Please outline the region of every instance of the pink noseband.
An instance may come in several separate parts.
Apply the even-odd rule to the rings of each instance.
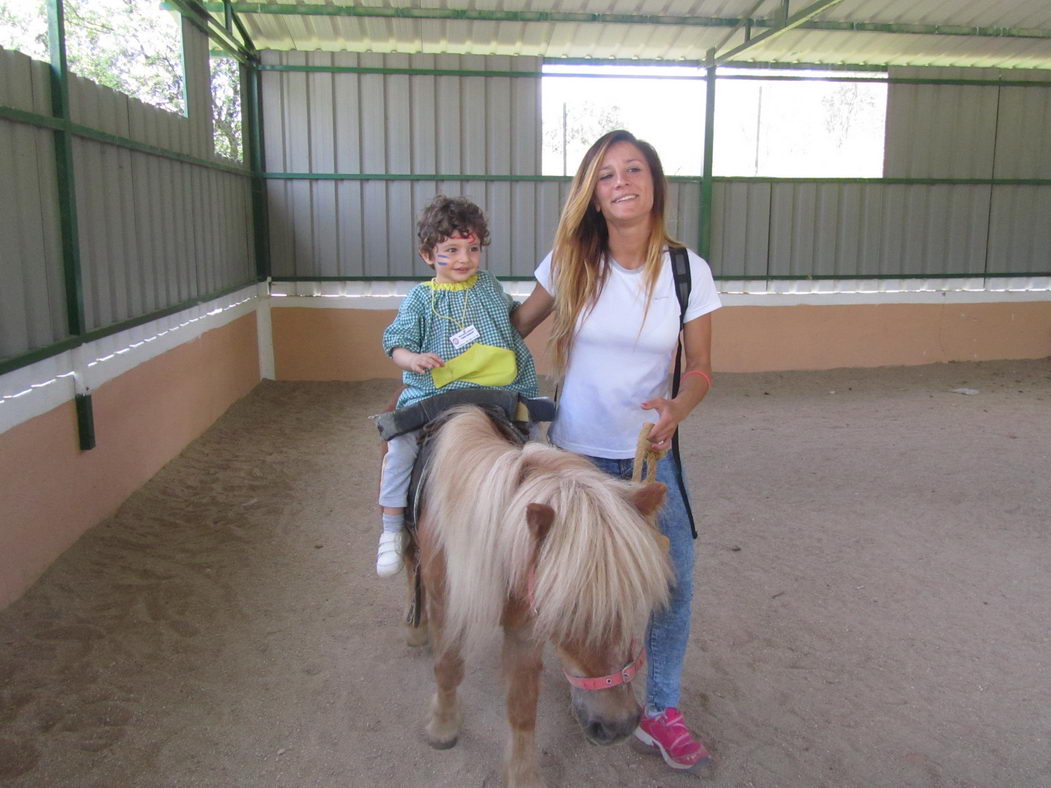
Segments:
[[[639,670],[645,662],[646,653],[644,648],[640,648],[637,657],[629,664],[616,673],[605,676],[592,678],[576,676],[563,671],[567,680],[572,686],[582,690],[591,691],[608,689],[623,684],[630,683],[636,676]],[[637,644],[633,639],[630,650],[634,651]]]
[[[646,655],[645,648],[640,647],[639,652],[634,660],[616,673],[599,677],[582,677],[573,675],[563,670],[564,675],[571,686],[587,691],[604,690],[623,684],[628,684],[635,678],[639,670],[645,663]],[[532,614],[536,616],[537,612],[535,601],[535,566],[530,566],[527,575],[527,597]],[[637,641],[633,640],[628,651],[634,651],[637,645]]]

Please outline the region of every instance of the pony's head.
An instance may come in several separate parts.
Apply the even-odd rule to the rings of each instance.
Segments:
[[[536,547],[535,579],[531,584],[535,634],[553,641],[571,688],[571,710],[587,738],[595,744],[613,744],[627,738],[636,727],[641,710],[630,683],[645,656],[639,645],[651,612],[666,602],[671,575],[664,548],[652,519],[666,497],[664,485],[657,483],[642,486],[616,481],[599,471],[592,477],[592,465],[580,466],[577,482],[593,489],[577,490],[562,502],[564,509],[533,503],[527,507],[527,519]]]
[[[436,437],[430,466],[425,511],[431,534],[446,563],[443,636],[469,648],[512,619],[531,629],[533,639],[553,642],[567,675],[588,678],[618,674],[636,659],[632,643],[642,639],[650,613],[666,603],[673,574],[653,516],[664,501],[665,489],[661,484],[640,485],[611,477],[580,456],[537,442],[515,447],[502,438],[482,411],[471,407],[454,410]],[[641,710],[628,683],[619,683],[605,690],[572,689],[572,709],[590,741],[606,744],[622,740],[633,731]]]

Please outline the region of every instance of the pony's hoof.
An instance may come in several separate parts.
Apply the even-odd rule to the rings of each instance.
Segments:
[[[458,741],[458,734],[454,734],[450,739],[433,738],[429,732],[426,736],[427,742],[433,749],[442,750],[450,749],[456,745]]]
[[[429,639],[429,633],[425,626],[419,627],[407,627],[406,642],[409,647],[418,648],[428,645]]]
[[[441,708],[435,699],[430,717],[425,728],[425,737],[428,744],[433,748],[442,750],[451,748],[457,743],[462,723],[462,713],[457,705]]]

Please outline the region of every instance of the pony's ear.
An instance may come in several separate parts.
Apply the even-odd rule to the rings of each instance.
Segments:
[[[648,517],[663,505],[666,495],[666,485],[658,482],[651,482],[633,492],[631,496],[631,502],[639,511],[642,515]]]
[[[551,507],[544,504],[534,503],[527,504],[527,521],[529,529],[537,545],[540,545],[546,537],[555,519],[555,512]]]

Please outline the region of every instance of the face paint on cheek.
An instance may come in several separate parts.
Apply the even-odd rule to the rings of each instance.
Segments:
[[[448,265],[448,256],[439,254],[435,256],[435,261],[437,265],[443,266]]]

